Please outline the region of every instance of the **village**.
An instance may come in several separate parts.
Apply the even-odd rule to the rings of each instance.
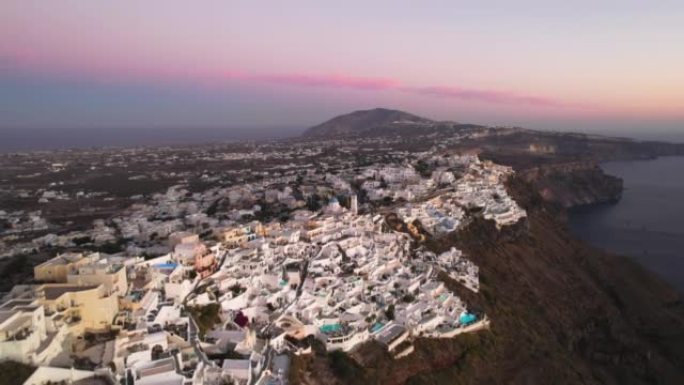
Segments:
[[[49,381],[89,379],[103,383],[139,384],[287,384],[292,355],[307,355],[321,345],[325,350],[349,352],[374,339],[396,359],[412,354],[414,338],[450,338],[489,327],[489,318],[448,290],[440,272],[474,293],[480,288],[478,267],[456,247],[437,254],[420,246],[425,237],[442,237],[460,230],[476,215],[494,222],[499,229],[523,221],[526,214],[507,193],[504,184],[513,170],[473,156],[425,151],[416,153],[389,155],[381,162],[324,168],[314,165],[297,166],[229,186],[192,193],[179,184],[134,204],[110,220],[96,220],[90,229],[74,233],[45,235],[33,243],[58,245],[66,249],[33,268],[33,282],[13,286],[0,303],[0,358],[38,367],[25,384],[42,384]],[[68,251],[77,243],[122,245],[118,249],[107,251]]]

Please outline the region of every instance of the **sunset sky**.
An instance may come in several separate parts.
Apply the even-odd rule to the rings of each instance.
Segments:
[[[114,1],[70,0],[4,0],[0,2],[0,128],[125,127],[306,127],[343,112],[380,106],[406,110],[426,117],[478,123],[522,125],[533,128],[610,132],[684,132],[684,1],[454,1],[359,1],[118,0]]]

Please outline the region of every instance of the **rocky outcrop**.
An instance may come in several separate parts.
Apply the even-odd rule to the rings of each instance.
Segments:
[[[595,162],[572,162],[568,163],[549,164],[526,169],[519,172],[519,176],[524,180],[533,185],[540,195],[547,201],[557,203],[566,208],[602,203],[616,203],[621,197],[623,186],[622,179],[606,174]]]

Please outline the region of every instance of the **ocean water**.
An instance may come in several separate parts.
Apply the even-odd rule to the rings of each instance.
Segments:
[[[6,152],[79,148],[108,147],[152,146],[161,145],[176,145],[223,142],[237,140],[257,140],[292,137],[300,135],[303,129],[287,127],[237,128],[205,127],[189,127],[141,128],[137,129],[129,128],[34,128],[0,128],[0,153]]]
[[[604,163],[602,167],[606,173],[623,178],[625,187],[621,201],[613,205],[600,205],[574,210],[570,215],[570,227],[576,235],[595,246],[615,253],[632,257],[644,266],[658,274],[684,294],[684,157],[663,157],[654,160],[610,162]]]

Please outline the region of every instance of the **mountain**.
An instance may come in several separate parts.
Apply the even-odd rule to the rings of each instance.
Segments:
[[[375,108],[375,109],[355,111],[347,114],[338,116],[323,123],[307,129],[302,135],[306,137],[317,138],[351,136],[361,136],[370,134],[374,134],[380,131],[385,132],[409,128],[430,127],[437,122],[402,111],[383,108]]]

